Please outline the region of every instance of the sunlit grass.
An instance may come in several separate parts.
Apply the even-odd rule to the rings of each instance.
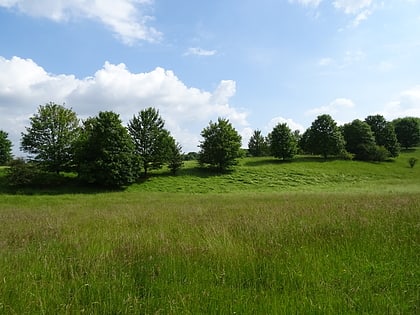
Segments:
[[[49,196],[45,190],[34,190],[0,194],[0,314],[235,314],[415,314],[419,312],[420,290],[420,167],[409,168],[407,157],[419,152],[411,152],[396,161],[376,164],[344,161],[327,161],[310,160],[283,163],[270,159],[244,159],[234,172],[214,175],[190,163],[177,177],[168,176],[165,170],[124,191],[112,192],[69,193],[75,188],[60,190]]]

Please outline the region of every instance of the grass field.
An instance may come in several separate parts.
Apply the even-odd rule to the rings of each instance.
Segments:
[[[214,175],[208,171],[197,169],[191,161],[178,176],[172,177],[161,171],[145,181],[118,192],[77,191],[73,186],[62,189],[21,190],[13,193],[3,187],[0,197],[0,314],[325,314],[419,314],[420,305],[420,164],[410,169],[407,162],[409,156],[420,158],[420,150],[403,154],[396,161],[376,164],[345,161],[323,161],[306,158],[290,163],[281,163],[267,158],[243,160],[232,173]]]

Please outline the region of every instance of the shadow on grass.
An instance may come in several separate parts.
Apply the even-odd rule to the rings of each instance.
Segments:
[[[277,165],[294,163],[311,162],[315,162],[319,163],[340,160],[339,158],[335,157],[329,157],[326,159],[320,156],[298,156],[292,159],[284,160],[283,160],[272,157],[261,158],[256,160],[246,161],[242,165],[249,166],[255,166],[255,167],[267,165]]]
[[[115,188],[103,187],[95,185],[91,185],[81,182],[78,178],[59,175],[54,180],[47,182],[40,180],[32,184],[13,186],[8,185],[6,178],[4,176],[0,176],[0,194],[19,195],[53,195],[76,194],[95,194],[111,192],[117,192],[124,191],[126,188]]]

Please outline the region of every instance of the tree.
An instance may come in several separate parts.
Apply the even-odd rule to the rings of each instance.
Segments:
[[[297,152],[297,141],[294,135],[291,130],[286,123],[279,123],[273,128],[272,132],[268,135],[268,139],[270,150],[273,156],[277,158],[280,158],[284,160],[293,158],[293,157]]]
[[[341,154],[344,150],[344,140],[342,135],[336,123],[330,115],[325,114],[317,117],[317,119],[312,123],[310,128],[307,131],[302,138],[302,143],[303,141],[305,147],[305,151],[309,152],[313,154],[318,154],[322,155],[326,160],[329,155],[337,155]]]
[[[370,126],[375,138],[376,145],[382,146],[388,151],[390,156],[395,157],[399,155],[400,148],[395,131],[393,124],[389,122],[381,115],[370,115],[364,120]]]
[[[182,148],[180,144],[176,142],[174,138],[170,136],[168,138],[168,156],[167,158],[168,162],[168,166],[172,173],[173,174],[175,175],[178,170],[183,166],[183,159]]]
[[[0,129],[0,165],[4,165],[11,161],[12,157],[12,152],[11,154],[12,148],[12,143],[8,138],[8,134]]]
[[[138,116],[133,116],[133,119],[129,121],[128,129],[135,146],[135,151],[141,160],[144,171],[144,175],[147,175],[148,171],[152,169],[159,169],[166,161],[168,153],[168,138],[170,135],[168,131],[164,128],[164,122],[160,116],[159,111],[151,107],[149,107],[139,112]]]
[[[377,154],[382,153],[376,144],[374,135],[370,127],[366,122],[357,119],[343,126],[343,132],[346,143],[346,150],[351,153],[355,154],[355,159],[367,161],[378,160],[382,158]]]
[[[79,178],[88,183],[102,186],[113,187],[122,187],[134,182],[138,174],[137,162],[134,152],[134,145],[126,128],[122,124],[118,114],[109,111],[107,112],[100,112],[98,116],[93,118],[89,118],[84,122],[84,126],[77,147],[78,170]]]
[[[400,118],[393,121],[395,128],[395,132],[398,140],[401,145],[402,146],[407,149],[411,147],[417,146],[420,142],[420,123],[418,118],[410,117],[406,117],[404,118]]]
[[[262,134],[260,130],[255,130],[248,143],[248,149],[250,154],[255,157],[258,157],[266,155],[268,150],[268,146],[265,138]]]
[[[26,127],[26,133],[22,133],[21,148],[23,151],[34,155],[33,160],[40,163],[46,170],[58,173],[65,170],[71,169],[74,165],[74,144],[79,135],[79,120],[75,112],[60,105],[51,102],[43,106],[39,106],[38,113],[30,118],[31,127]]]
[[[237,159],[240,155],[241,141],[241,137],[228,120],[219,117],[217,122],[210,121],[209,125],[201,131],[201,136],[205,139],[200,142],[199,163],[202,164],[208,164],[217,168],[221,171],[225,170],[237,164]]]

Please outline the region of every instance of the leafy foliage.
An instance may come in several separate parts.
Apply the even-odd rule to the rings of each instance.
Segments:
[[[411,147],[414,147],[420,143],[420,124],[419,119],[412,117],[406,117],[404,118],[397,119],[393,121],[397,138],[402,147],[404,147],[407,149]]]
[[[338,155],[343,153],[345,146],[343,137],[336,123],[330,115],[325,114],[317,117],[317,119],[312,123],[311,127],[307,130],[301,140],[305,143],[304,145],[305,151],[309,152],[313,154],[318,154],[322,155],[325,159],[331,155]]]
[[[346,143],[346,149],[351,153],[355,154],[355,159],[359,160],[368,161],[380,161],[385,160],[388,156],[387,151],[384,147],[380,147],[376,145],[375,138],[370,126],[365,122],[357,119],[352,122],[343,126],[343,130],[344,136]]]
[[[377,145],[382,146],[388,151],[390,156],[395,157],[399,155],[400,148],[395,131],[394,127],[392,123],[386,121],[384,117],[380,115],[371,115],[366,118],[365,122],[369,124],[374,135],[375,139]]]
[[[237,159],[240,155],[241,137],[228,120],[222,118],[218,118],[218,121],[214,123],[210,121],[209,126],[203,129],[201,135],[204,139],[200,144],[201,151],[199,153],[199,160],[200,164],[208,164],[217,168],[222,171],[227,169],[237,164]]]
[[[79,121],[75,112],[60,105],[51,102],[43,106],[39,106],[38,113],[30,118],[31,126],[26,128],[26,133],[22,133],[21,146],[23,151],[34,155],[34,160],[40,163],[46,170],[56,172],[71,169],[74,165],[74,144],[79,135]]]
[[[128,129],[135,146],[135,151],[141,161],[144,171],[145,176],[150,169],[159,169],[166,161],[168,153],[168,137],[170,137],[169,132],[164,127],[164,122],[160,116],[159,111],[151,107],[149,107],[141,111],[129,121]]]
[[[77,151],[79,165],[78,172],[81,179],[86,182],[109,187],[119,187],[127,185],[131,183],[136,179],[137,173],[137,161],[134,154],[134,146],[126,128],[122,125],[118,114],[111,112],[100,112],[98,116],[85,121],[83,131],[79,141]]]
[[[13,187],[20,187],[29,185],[34,183],[34,182],[40,175],[41,170],[39,168],[36,164],[27,162],[21,158],[12,160],[9,164],[9,167],[6,174],[7,184]]]
[[[171,173],[175,175],[178,170],[182,167],[184,163],[183,161],[182,148],[180,144],[176,142],[174,138],[172,137],[168,137],[168,158],[167,156],[168,164],[168,168],[170,169]]]
[[[0,129],[0,165],[4,165],[8,163],[12,158],[12,154],[11,152],[12,148],[12,144],[10,140],[8,138],[8,134]]]
[[[255,157],[259,157],[264,156],[268,153],[268,146],[267,142],[265,138],[260,130],[255,130],[248,143],[248,150],[251,155]]]
[[[279,158],[284,160],[293,158],[293,157],[297,152],[297,142],[295,137],[291,130],[286,123],[279,123],[273,128],[272,132],[268,135],[270,151],[274,157]]]

